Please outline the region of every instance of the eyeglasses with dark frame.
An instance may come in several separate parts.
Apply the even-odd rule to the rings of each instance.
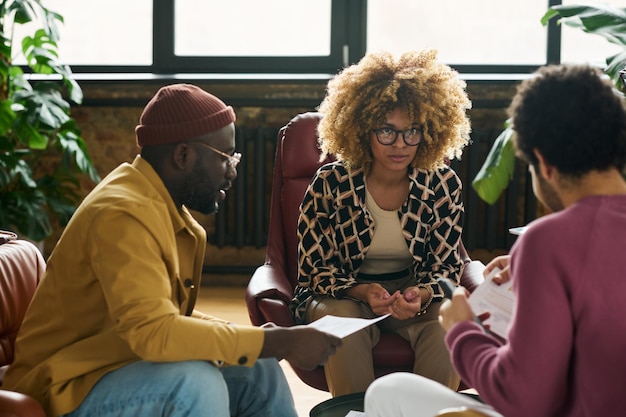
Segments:
[[[215,148],[205,143],[198,141],[191,141],[188,143],[194,143],[199,144],[228,159],[228,167],[234,169],[235,169],[240,162],[242,157],[242,153],[235,152],[232,156]]]
[[[407,146],[417,146],[421,142],[422,136],[422,130],[416,127],[403,130],[397,130],[390,127],[384,127],[372,130],[376,136],[377,139],[380,144],[387,146],[393,145],[396,141],[398,137],[398,134],[401,134],[404,142]]]

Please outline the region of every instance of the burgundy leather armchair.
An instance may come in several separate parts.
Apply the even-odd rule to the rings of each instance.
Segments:
[[[30,242],[23,240],[8,240],[5,234],[0,233],[0,417],[46,417],[43,409],[39,403],[31,397],[20,393],[1,389],[4,375],[9,366],[13,362],[15,339],[27,308],[45,269],[45,261],[38,248]]]
[[[317,141],[317,125],[321,114],[314,112],[309,112],[298,115],[279,131],[274,167],[268,239],[265,263],[256,270],[250,280],[246,292],[246,301],[251,322],[258,326],[270,321],[281,326],[294,326],[294,320],[288,308],[298,278],[297,271],[297,223],[300,205],[306,189],[316,170],[323,164],[331,161],[332,157],[320,163],[320,152]],[[372,351],[376,375],[379,376],[396,371],[412,372],[414,356],[409,343],[396,334],[383,334],[379,342]],[[461,250],[465,263],[465,270],[460,282],[471,292],[483,279],[482,272],[485,266],[480,262],[471,260],[462,245]],[[320,390],[329,391],[322,366],[312,370],[304,370],[291,366],[301,380],[310,386]]]

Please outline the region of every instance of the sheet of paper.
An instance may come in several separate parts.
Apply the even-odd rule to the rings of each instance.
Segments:
[[[510,228],[509,231],[510,233],[517,236],[521,235],[527,230],[527,226],[520,226],[522,227],[518,227]]]
[[[345,417],[365,417],[365,413],[363,412],[352,410],[351,409]]]
[[[341,317],[330,315],[325,316],[309,324],[310,326],[342,338],[373,324],[384,319],[390,315],[388,314],[371,319],[345,317]]]
[[[485,279],[483,283],[474,290],[469,298],[469,302],[474,312],[478,315],[487,311],[492,315],[483,323],[489,326],[489,330],[494,333],[506,339],[508,334],[508,328],[511,318],[515,302],[515,298],[512,289],[512,280],[500,285],[493,282],[493,278],[500,270],[496,267]]]

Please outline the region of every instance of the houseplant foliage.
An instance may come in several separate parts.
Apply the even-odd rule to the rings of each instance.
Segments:
[[[79,129],[70,115],[70,103],[65,97],[79,105],[82,100],[82,90],[72,78],[71,70],[68,66],[57,63],[59,34],[57,25],[63,23],[62,16],[44,7],[40,0],[0,0],[0,229],[11,229],[34,241],[42,240],[51,234],[54,220],[64,225],[72,215],[80,198],[80,181],[83,176],[95,182],[99,181],[99,177],[87,152],[85,142]],[[35,27],[34,32],[19,39],[13,39],[16,27],[25,24]],[[12,63],[20,55],[26,59],[26,69]],[[34,74],[41,74],[41,80],[31,82]]]
[[[617,89],[622,90],[624,85],[619,75],[620,70],[626,68],[626,8],[617,8],[601,5],[596,6],[580,5],[559,5],[550,7],[540,21],[546,26],[551,19],[558,18],[558,23],[581,29],[586,33],[595,34],[603,37],[608,41],[621,47],[622,51],[606,59],[606,66],[603,71],[610,77]],[[515,162],[515,153],[512,141],[513,132],[510,126],[510,120],[507,120],[504,130],[495,141],[482,167],[472,182],[473,187],[481,199],[489,204],[495,203],[512,178]]]

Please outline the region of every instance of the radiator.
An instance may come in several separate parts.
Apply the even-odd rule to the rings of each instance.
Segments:
[[[238,128],[236,132],[236,151],[242,153],[242,159],[238,167],[238,176],[216,216],[213,236],[208,236],[209,242],[219,247],[232,246],[239,247],[252,246],[259,248],[266,245],[268,228],[272,178],[278,128]]]

